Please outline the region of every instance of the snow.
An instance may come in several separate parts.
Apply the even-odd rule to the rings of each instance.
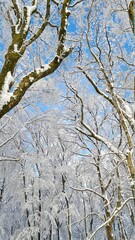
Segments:
[[[42,66],[41,67],[36,69],[36,72],[37,74],[42,73],[50,68],[51,67],[47,64],[46,64]]]
[[[9,102],[12,95],[12,93],[7,93],[9,92],[6,93],[2,92],[2,94],[0,96],[0,110],[2,110],[3,106]]]
[[[135,183],[133,179],[131,177],[130,180],[131,187],[132,189],[135,185]]]
[[[7,92],[9,91],[9,87],[12,82],[14,82],[14,80],[13,76],[12,76],[10,71],[9,71],[6,76],[5,79],[5,80],[2,91],[0,95],[0,108],[1,110],[3,106],[9,102],[12,95],[12,93]]]
[[[133,113],[132,110],[128,104],[128,103],[125,102],[123,106],[124,109],[129,116],[132,117]]]
[[[32,6],[27,6],[27,15],[26,24],[24,30],[25,33],[28,29],[30,24],[30,19],[31,15],[36,8],[37,6],[37,0],[35,0],[35,4]]]
[[[65,22],[65,26],[67,26],[68,22],[66,17]]]
[[[131,104],[129,106],[129,103],[128,103],[124,100],[118,95],[116,96],[120,103],[122,108],[122,112],[124,110],[127,115],[129,115],[129,117],[132,117],[133,115],[133,110]]]
[[[66,12],[67,15],[70,15],[71,13],[71,11],[66,8],[65,12]]]
[[[20,34],[20,31],[18,30],[21,22],[21,19],[19,19],[18,24],[15,25],[15,32],[16,34]]]
[[[14,52],[19,52],[18,49],[18,45],[16,44],[14,44]]]
[[[30,82],[33,82],[34,78],[35,77],[29,77]]]
[[[6,76],[5,78],[5,82],[3,88],[3,90],[2,91],[6,93],[7,92],[9,91],[9,86],[11,82],[14,82],[14,80],[13,76],[12,76],[10,71],[9,71]]]
[[[18,24],[16,24],[15,27],[15,33],[18,34],[20,33],[18,29]]]
[[[21,19],[20,18],[18,24],[15,25],[15,33],[18,34],[20,33],[18,29],[18,27],[20,24]],[[20,4],[18,0],[16,0],[16,4],[20,12],[21,6],[20,8]]]
[[[65,52],[68,51],[69,51],[69,50],[68,46],[64,46],[64,50]]]
[[[66,6],[65,10],[66,14],[68,12],[67,8]]]

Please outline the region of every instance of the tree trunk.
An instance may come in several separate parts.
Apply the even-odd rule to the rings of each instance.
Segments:
[[[50,226],[49,236],[49,240],[53,240],[53,236],[52,232],[53,234],[52,223]]]
[[[58,218],[55,219],[55,220],[57,227],[57,234],[58,238],[56,239],[60,240],[60,223]]]
[[[65,197],[67,208],[67,224],[68,232],[69,240],[72,240],[72,236],[71,225],[71,215],[69,206],[69,202],[67,198],[68,197]]]
[[[24,194],[24,198],[26,206],[26,214],[27,224],[30,229],[31,227],[31,226],[29,218],[30,214],[29,210],[27,206],[28,198],[26,190],[26,180],[24,172],[24,169],[22,165],[23,180]],[[31,236],[31,240],[34,240],[34,238],[32,234]]]
[[[83,205],[84,215],[83,213],[84,217],[84,223],[85,237],[87,238],[88,235],[87,230],[87,226],[86,213],[86,209],[84,197],[83,198]]]

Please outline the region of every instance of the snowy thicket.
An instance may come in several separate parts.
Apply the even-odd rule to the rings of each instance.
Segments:
[[[1,63],[0,86],[0,108],[1,112],[0,133],[0,240],[7,240],[100,240],[133,240],[135,235],[135,123],[134,90],[134,36],[132,31],[133,27],[129,18],[128,11],[129,2],[122,1],[104,0],[75,0],[69,1],[43,0],[27,1],[13,0],[4,2],[0,5],[1,17],[1,23],[6,29],[1,40],[3,54],[0,58]]]

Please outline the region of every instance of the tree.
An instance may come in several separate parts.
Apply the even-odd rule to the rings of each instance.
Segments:
[[[134,11],[134,1],[131,1],[129,5],[128,14],[129,12],[129,18],[130,20],[133,33],[134,33],[134,21],[135,17],[134,14],[135,16]]]
[[[95,224],[93,233],[89,232],[87,239],[99,239],[98,231],[105,227],[106,233],[105,239],[113,240],[118,238],[125,239],[131,234],[130,238],[133,238],[134,233],[130,233],[126,226],[124,214],[125,208],[129,207],[129,213],[127,210],[128,219],[134,230],[134,213],[135,187],[134,137],[135,130],[134,107],[134,96],[133,92],[134,88],[134,76],[133,72],[134,64],[132,56],[132,33],[126,32],[127,26],[123,24],[123,16],[118,13],[123,10],[117,2],[115,6],[111,1],[113,8],[103,6],[100,12],[99,7],[101,3],[93,6],[92,10],[90,8],[87,18],[87,30],[85,36],[86,42],[84,39],[81,43],[81,62],[80,56],[76,65],[76,70],[72,72],[73,77],[68,77],[69,73],[62,72],[63,78],[68,89],[68,93],[64,98],[69,101],[69,109],[71,118],[78,137],[78,142],[82,148],[82,155],[89,159],[90,171],[90,183],[85,175],[83,187],[72,187],[75,191],[89,193],[98,199],[98,209],[95,210],[98,217],[94,219]],[[106,10],[107,20],[109,12],[114,17],[107,23],[106,18],[102,19]],[[99,21],[97,18],[93,20],[93,11],[98,9]],[[130,51],[125,44],[130,35],[131,39],[127,42],[131,48]],[[120,236],[117,235],[116,228],[120,230]],[[92,176],[94,176],[94,184],[91,184],[92,180]],[[128,15],[125,10],[125,15],[128,20]],[[100,205],[103,210],[105,211],[100,210]],[[92,19],[93,21],[94,28],[92,25]]]
[[[93,239],[98,240],[133,239],[135,235],[135,186],[134,135],[135,131],[133,82],[134,76],[134,59],[133,48],[134,38],[129,20],[128,9],[129,3],[124,1],[105,1],[98,0],[94,1],[72,1],[69,6],[72,12],[68,20],[71,25],[66,36],[66,44],[70,48],[71,41],[76,43],[72,52],[55,73],[45,81],[41,80],[31,86],[19,104],[10,113],[3,116],[0,122],[0,131],[1,135],[0,144],[0,215],[0,232],[2,239],[6,239],[51,240],[87,240]],[[32,66],[28,65],[31,72],[40,66],[40,60],[45,63],[51,59],[58,46],[54,42],[54,37],[59,36],[59,28],[55,27],[56,19],[60,23],[55,10],[61,11],[63,3],[58,6],[58,2],[51,1],[51,8],[53,15],[45,29],[53,31],[45,33],[45,46],[43,40],[44,32],[32,47],[28,47],[23,56],[18,62],[19,66],[16,75],[27,73],[26,64],[33,60]],[[36,20],[44,10],[39,8],[45,1],[40,1],[39,5],[31,20],[31,28],[26,40],[33,37],[35,16]],[[45,59],[42,53],[44,49],[48,52]],[[19,75],[18,82],[23,78]]]
[[[23,1],[19,2],[15,0],[10,1],[12,2],[6,2],[1,5],[1,11],[2,15],[6,20],[8,25],[8,29],[11,33],[11,42],[7,50],[1,71],[0,76],[0,117],[1,117],[18,104],[21,99],[30,86],[38,80],[47,76],[54,72],[59,66],[64,59],[71,53],[72,47],[65,47],[68,20],[70,13],[68,9],[71,1],[69,0],[64,0],[61,7],[59,2],[49,0],[41,2],[41,3],[36,0],[32,1],[31,5],[25,5]],[[50,57],[46,56],[46,49],[41,50],[45,52],[37,57],[39,57],[39,66],[38,68],[32,64],[31,70],[26,72],[22,77],[21,75],[20,82],[16,74],[16,69],[19,64],[19,71],[23,71],[23,67],[21,66],[22,58],[25,63],[28,55],[30,62],[32,57],[31,49],[35,48],[36,44],[40,45],[42,41],[46,43],[46,29],[53,34],[53,41],[55,38],[55,48],[47,49],[47,51],[51,52]],[[45,65],[44,62],[49,62]],[[14,87],[16,81],[17,85]],[[31,63],[28,61],[29,65]]]
[[[60,127],[63,121],[59,118],[60,114],[56,112],[50,112],[51,111],[35,118],[28,123],[18,134],[18,135],[1,147],[1,152],[8,157],[9,154],[7,150],[9,145],[14,151],[14,156],[16,153],[16,158],[1,157],[1,179],[6,179],[3,185],[1,181],[1,187],[5,186],[1,203],[1,220],[0,224],[4,233],[2,238],[6,237],[13,239],[27,238],[30,239],[52,239],[54,235],[55,239],[60,239],[67,235],[67,239],[72,239],[72,231],[74,235],[74,229],[71,228],[71,216],[73,221],[77,220],[77,216],[79,215],[78,206],[75,206],[76,198],[72,190],[69,185],[69,182],[74,182],[76,177],[75,174],[74,163],[74,155],[73,151],[77,150],[77,146],[72,147],[73,136],[68,136],[65,138],[67,132],[64,126]],[[8,227],[6,224],[6,211],[10,212],[8,219]],[[65,143],[62,139],[68,140]],[[13,214],[15,214],[13,221]],[[8,161],[3,161],[4,159]]]

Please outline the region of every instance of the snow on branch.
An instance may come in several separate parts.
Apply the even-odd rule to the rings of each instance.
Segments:
[[[133,117],[133,112],[131,108],[127,102],[125,101],[117,94],[116,96],[122,108],[122,111],[124,116],[127,120],[133,130],[134,132],[135,130],[135,121]]]
[[[99,135],[88,126],[87,125],[84,121],[84,104],[82,99],[79,95],[77,91],[71,87],[69,87],[71,91],[75,94],[75,96],[79,99],[81,107],[81,124],[83,127],[83,129],[78,127],[76,127],[76,131],[77,130],[82,134],[88,137],[91,137],[95,139],[104,143],[108,148],[109,149],[114,153],[121,159],[125,158],[125,157],[121,151],[105,138]],[[86,132],[84,130],[85,128]]]
[[[46,7],[46,12],[43,23],[42,24],[39,28],[39,29],[25,44],[25,48],[31,44],[33,42],[42,34],[46,27],[48,23],[50,16],[50,0],[47,0]]]
[[[2,147],[9,142],[10,142],[10,140],[14,138],[20,131],[22,129],[22,125],[16,132],[5,141],[4,142],[0,144],[0,149]]]
[[[83,192],[91,192],[98,196],[108,203],[108,199],[106,197],[92,189],[88,188],[82,189],[75,188],[70,186],[70,188],[76,191]]]
[[[61,18],[60,29],[58,38],[58,42],[57,55],[60,56],[64,51],[64,43],[66,39],[67,26],[68,22],[68,18],[70,14],[69,13],[68,8],[71,1],[72,0],[64,0],[61,12]]]
[[[121,159],[125,158],[124,157],[124,154],[116,147],[105,138],[97,134],[90,128],[84,123],[83,122],[83,126],[90,134],[90,135],[86,132],[80,128],[77,127],[76,129],[81,133],[84,135],[89,137],[89,136],[104,143],[108,148],[108,149],[112,150],[110,151],[114,153]]]
[[[87,237],[87,240],[92,240],[93,238],[99,230],[108,225],[117,215],[123,208],[127,203],[128,202],[132,200],[135,200],[135,198],[133,197],[128,197],[130,198],[126,199],[120,207],[115,207],[114,211],[112,213],[110,218],[101,225],[94,231],[90,237]]]
[[[99,89],[97,85],[92,79],[86,72],[82,67],[78,66],[78,70],[79,68],[85,76],[92,85],[98,94],[99,94],[109,101],[112,105],[113,104],[112,99],[102,91]]]
[[[18,0],[12,0],[12,2],[14,7],[14,11],[17,18],[17,20],[19,20],[21,16],[20,8]]]
[[[17,0],[12,0],[15,10],[16,8],[17,16],[18,20],[15,26],[16,32],[12,36],[12,42],[8,49],[7,53],[5,56],[5,60],[0,76],[0,87],[1,93],[0,91],[1,98],[0,109],[1,109],[0,113],[0,117],[1,117],[10,110],[17,105],[29,87],[34,83],[40,79],[45,77],[52,73],[59,67],[61,63],[72,51],[73,47],[66,48],[65,45],[67,31],[67,27],[69,14],[68,8],[71,0],[63,0],[62,7],[60,19],[60,28],[58,36],[58,43],[56,52],[54,58],[47,64],[43,65],[39,68],[31,72],[22,78],[16,89],[14,89],[13,94],[9,93],[10,88],[9,86],[11,82],[11,74],[9,77],[9,72],[13,74],[18,61],[23,55],[29,45],[34,42],[38,38],[39,38],[42,33],[47,25],[50,15],[50,9],[51,1],[47,0],[46,5],[46,11],[44,20],[41,26],[38,30],[36,34],[26,41],[26,38],[29,32],[31,16],[36,11],[37,7],[37,0],[33,0],[32,6],[25,6],[23,12],[24,10],[23,16],[24,14],[24,21],[22,18]],[[8,75],[8,80],[6,79]],[[10,76],[10,81],[9,79]],[[5,83],[4,81],[5,78]]]
[[[60,65],[63,60],[64,59],[71,53],[72,49],[73,48],[70,48],[64,52],[63,53],[61,58],[58,58],[57,54],[53,59],[48,65],[46,64],[38,68],[31,72],[27,75],[23,77],[17,88],[16,88],[12,94],[7,92],[6,93],[6,99],[5,96],[4,94],[3,102],[1,102],[1,105],[0,118],[8,111],[17,105],[22,98],[29,87],[34,83],[40,79],[45,77],[53,73]],[[12,97],[11,101],[10,102],[10,97]]]
[[[32,14],[33,14],[37,7],[37,0],[36,0],[32,3],[34,4],[31,6],[24,7],[24,11],[25,23],[23,30],[24,33],[28,31],[30,23],[30,18]]]
[[[1,91],[0,98],[0,110],[1,110],[3,106],[7,104],[9,102],[12,95],[13,94],[9,92],[9,91],[11,87],[14,82],[14,80],[13,76],[12,76],[10,71],[9,71],[6,76],[5,79],[3,87]]]

